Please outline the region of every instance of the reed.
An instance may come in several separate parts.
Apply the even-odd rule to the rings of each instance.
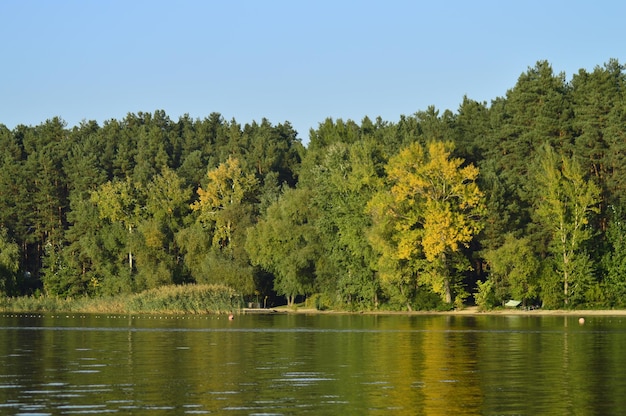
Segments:
[[[38,296],[10,297],[0,298],[0,311],[5,312],[71,312],[94,313],[127,313],[150,314],[156,313],[179,314],[209,314],[232,313],[240,310],[243,305],[242,297],[229,287],[220,285],[183,285],[181,286],[166,286],[146,291],[136,294],[94,298],[85,297],[71,298],[61,298],[42,295]]]
[[[219,313],[230,313],[240,309],[243,303],[241,296],[237,295],[234,290],[226,286],[214,285],[185,285],[181,286],[168,286],[150,290],[132,296],[127,303],[129,313],[179,313],[196,314]]]

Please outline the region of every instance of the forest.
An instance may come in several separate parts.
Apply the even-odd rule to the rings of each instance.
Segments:
[[[456,112],[431,107],[392,121],[364,117],[360,122],[328,118],[309,131],[306,146],[288,121],[276,125],[266,119],[242,124],[213,113],[202,119],[170,119],[164,111],[129,113],[123,120],[85,121],[71,128],[58,116],[35,126],[0,127],[0,292],[3,296],[100,297],[142,292],[172,285],[217,284],[228,286],[247,300],[267,307],[307,299],[319,309],[354,310],[444,310],[474,304],[487,309],[518,299],[524,308],[626,308],[626,77],[623,65],[613,59],[591,70],[581,69],[569,79],[553,70],[549,62],[541,60],[521,74],[513,87],[487,104],[464,96]]]

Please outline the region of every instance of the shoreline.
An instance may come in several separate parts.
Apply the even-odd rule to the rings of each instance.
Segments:
[[[234,308],[229,310],[203,311],[156,309],[142,311],[138,310],[133,311],[110,308],[100,310],[89,308],[62,308],[53,310],[0,308],[0,314],[38,314],[42,315],[51,314],[102,314],[140,316],[158,315],[179,316],[191,315],[200,316],[232,314],[239,315],[270,315],[274,314],[283,315],[358,315],[383,316],[466,316],[528,316],[576,316],[580,318],[595,316],[615,317],[626,316],[626,309],[604,309],[558,310],[542,309],[526,310],[515,308],[506,308],[484,311],[475,306],[467,307],[459,310],[439,311],[431,310],[409,311],[393,311],[389,310],[365,311],[320,310],[303,306],[297,307],[278,306],[271,308]]]
[[[353,312],[347,311],[325,310],[319,310],[312,308],[297,308],[280,307],[276,308],[267,309],[267,313],[308,314],[350,315],[403,315],[408,316],[431,315],[468,316],[574,316],[626,316],[626,309],[606,310],[553,310],[543,309],[525,310],[513,308],[484,311],[479,310],[478,307],[468,307],[460,310],[442,311],[359,311]],[[243,310],[242,314],[264,313],[259,310],[255,310],[254,312]]]

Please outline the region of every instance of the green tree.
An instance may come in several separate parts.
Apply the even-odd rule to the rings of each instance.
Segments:
[[[136,279],[138,288],[147,289],[174,283],[183,283],[188,280],[185,275],[183,265],[180,259],[180,249],[174,236],[183,228],[185,218],[190,212],[189,202],[191,195],[191,190],[184,186],[183,180],[172,170],[166,167],[162,172],[156,175],[146,188],[146,195],[142,209],[144,216],[138,226],[138,230],[141,237],[137,250],[137,274]]]
[[[626,85],[626,77],[623,72],[623,66],[619,64],[617,60],[612,60],[603,67],[597,67],[591,72],[582,69],[572,77],[572,103],[575,116],[572,121],[575,135],[575,153],[580,156],[583,166],[589,169],[596,181],[605,181],[615,173],[618,173],[619,167],[612,164],[610,154],[618,150],[614,141],[615,136],[624,131],[623,120],[616,122],[615,116],[623,110],[623,90]]]
[[[172,147],[169,133],[172,127],[172,123],[163,110],[159,110],[152,113],[139,113],[135,116],[133,115],[135,127],[134,131],[136,147],[135,161],[133,175],[133,179],[136,183],[145,184],[149,183],[156,174],[171,165]]]
[[[289,306],[294,304],[296,296],[310,293],[313,288],[315,265],[319,255],[317,237],[314,224],[314,213],[310,206],[311,195],[309,190],[287,188],[278,201],[269,207],[266,216],[259,221],[255,226],[249,229],[246,244],[246,248],[253,263],[259,265],[275,275],[274,287],[278,294],[286,296]]]
[[[175,233],[182,226],[184,218],[190,213],[189,201],[191,196],[191,189],[185,186],[184,181],[176,172],[169,168],[165,167],[147,186],[147,196],[145,200],[145,207],[150,216],[162,223],[167,227],[169,233]]]
[[[19,126],[12,132],[3,126],[0,130],[0,146],[3,150],[0,159],[0,212],[0,223],[6,228],[8,233],[14,236],[17,243],[24,246],[32,240],[33,210],[31,206],[31,198],[30,191],[32,190],[31,177],[25,165],[26,153],[23,146],[24,136],[31,134],[32,129],[28,129],[24,126]],[[25,271],[29,269],[29,265],[24,264]]]
[[[547,61],[541,61],[520,75],[515,86],[506,92],[506,96],[493,101],[489,110],[490,130],[485,136],[481,146],[484,150],[485,160],[479,164],[485,181],[481,182],[482,189],[488,194],[488,201],[490,208],[487,234],[495,238],[487,242],[490,248],[494,248],[502,244],[501,237],[508,232],[517,232],[539,240],[541,231],[532,220],[532,208],[534,201],[533,186],[529,183],[531,176],[531,163],[537,150],[546,142],[565,150],[570,144],[572,136],[571,129],[571,118],[572,114],[569,96],[569,90],[564,74],[555,74]],[[491,186],[498,187],[492,190]]]
[[[485,251],[484,256],[489,268],[489,279],[493,284],[494,293],[497,302],[502,303],[510,299],[521,300],[523,305],[527,305],[529,301],[537,297],[539,293],[538,274],[540,263],[537,255],[532,248],[530,238],[517,238],[510,233],[505,236],[503,245],[498,248]]]
[[[607,305],[612,308],[623,308],[626,304],[626,222],[623,212],[612,206],[610,208],[611,216],[606,234],[606,238],[609,248],[602,258],[603,279],[602,283],[605,294]]]
[[[111,222],[121,224],[127,230],[128,236],[127,242],[128,264],[128,268],[132,273],[133,267],[133,257],[132,236],[134,231],[140,223],[142,212],[142,203],[143,197],[140,190],[129,177],[126,181],[110,181],[102,185],[95,191],[91,192],[91,202],[97,206],[101,218],[110,220]]]
[[[370,243],[377,254],[377,259],[373,267],[378,273],[383,288],[392,303],[405,306],[411,311],[411,302],[415,295],[419,283],[417,278],[419,271],[424,270],[423,252],[418,244],[420,234],[406,222],[416,223],[408,217],[409,204],[402,201],[396,201],[389,192],[377,192],[367,204],[367,208],[372,218],[372,225],[367,235]]]
[[[327,293],[333,299],[340,299],[343,304],[351,308],[373,308],[377,306],[379,286],[377,277],[372,267],[375,260],[375,255],[363,231],[371,227],[371,217],[363,208],[382,184],[384,158],[379,144],[372,138],[363,139],[353,144],[335,143],[325,148],[325,156],[315,170],[313,177],[314,182],[308,185],[312,190],[314,204],[319,210],[316,226],[325,255],[317,263],[317,280],[321,290]]]
[[[302,150],[302,146],[293,127],[288,122],[274,126],[266,119],[263,119],[260,125],[255,122],[245,125],[243,133],[246,139],[245,157],[250,168],[254,170],[257,178],[263,179],[268,173],[277,173],[279,184],[286,184],[291,187],[295,186],[297,178],[296,173],[299,166]]]
[[[580,298],[584,290],[583,285],[590,276],[587,267],[589,259],[585,250],[585,242],[591,238],[593,231],[589,225],[591,214],[599,212],[600,190],[593,181],[585,179],[582,169],[575,159],[558,155],[550,145],[545,144],[538,156],[539,165],[535,177],[536,203],[536,215],[551,236],[549,248],[558,270],[565,306],[569,305],[573,296]]]
[[[454,138],[456,153],[468,162],[478,165],[484,158],[487,153],[489,143],[486,140],[490,133],[490,118],[489,110],[486,103],[480,103],[470,99],[465,96],[456,114],[453,119],[453,125],[451,134]]]
[[[8,233],[6,228],[0,228],[0,294],[5,295],[11,295],[15,294],[17,287],[17,275],[19,270],[20,256],[19,246],[9,238]]]
[[[202,253],[200,261],[205,272],[204,282],[220,282],[229,285],[243,294],[251,294],[254,290],[254,272],[250,264],[245,248],[246,231],[252,224],[258,182],[254,175],[243,171],[237,158],[230,157],[214,169],[209,169],[207,173],[208,183],[197,190],[198,198],[190,207],[197,213],[197,219],[209,235],[211,242],[208,252]],[[190,260],[197,261],[193,259],[193,253]],[[195,250],[200,246],[195,245]]]
[[[106,146],[100,139],[98,134],[99,128],[96,122],[83,122],[80,127],[74,128],[70,134],[70,144],[67,149],[63,165],[69,197],[69,208],[67,214],[68,225],[65,230],[63,242],[57,246],[47,246],[47,255],[42,273],[42,279],[47,293],[59,295],[72,296],[89,292],[94,294],[93,287],[89,287],[90,280],[98,278],[94,275],[94,265],[91,259],[82,248],[81,242],[86,240],[97,233],[100,218],[96,215],[89,215],[94,213],[93,205],[89,200],[91,192],[106,181],[105,160]]]

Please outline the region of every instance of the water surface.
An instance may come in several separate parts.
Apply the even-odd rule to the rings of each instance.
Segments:
[[[599,415],[622,414],[626,406],[626,317],[588,317],[585,325],[579,325],[575,316],[462,316],[434,315],[403,316],[337,315],[243,315],[232,321],[214,316],[194,316],[18,315],[0,314],[0,415],[116,414],[152,415],[197,414],[265,415],[451,415]]]

